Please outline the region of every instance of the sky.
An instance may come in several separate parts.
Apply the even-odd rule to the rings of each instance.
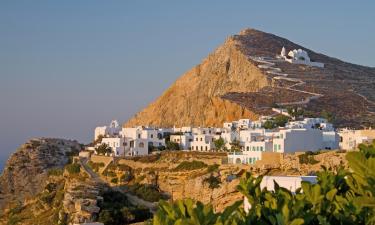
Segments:
[[[0,4],[0,171],[9,155],[28,139],[34,137],[58,137],[78,140],[83,143],[89,143],[93,138],[93,129],[99,125],[107,125],[113,118],[123,122],[154,100],[181,75],[202,60],[228,37],[248,27],[279,35],[313,50],[354,63],[375,67],[374,51],[375,47],[375,1],[319,1],[253,1],[249,0],[239,1],[199,1],[195,0],[187,1],[164,0],[158,1],[102,1],[90,0],[40,1],[2,0]]]

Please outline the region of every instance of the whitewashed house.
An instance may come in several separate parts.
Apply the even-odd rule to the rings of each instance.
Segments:
[[[274,191],[275,189],[274,182],[276,182],[279,186],[287,189],[293,193],[295,193],[298,188],[301,188],[301,185],[302,181],[309,182],[314,184],[317,183],[317,177],[315,176],[264,176],[261,183],[260,182],[260,187],[261,189],[265,188],[269,191]],[[244,199],[244,210],[247,214],[251,208],[251,206],[247,198],[245,196]]]
[[[182,134],[175,134],[170,136],[170,141],[174,142],[179,144],[180,148],[180,149],[185,150],[190,150],[191,148],[191,143],[193,140],[193,135],[190,133],[184,133]]]
[[[109,126],[106,126],[96,127],[95,130],[94,140],[97,140],[99,136],[103,136],[104,137],[109,136],[113,136],[118,135],[121,129],[117,120],[112,120]]]
[[[192,152],[193,151],[204,151],[206,152],[215,149],[214,140],[215,140],[215,136],[218,138],[219,136],[214,135],[212,134],[193,134],[192,137],[193,141],[190,143]]]

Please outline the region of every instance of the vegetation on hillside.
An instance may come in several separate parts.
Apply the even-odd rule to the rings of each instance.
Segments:
[[[263,125],[264,128],[267,129],[273,129],[279,127],[284,127],[287,122],[288,122],[290,118],[288,116],[282,115],[278,115],[266,121]]]
[[[194,170],[201,169],[207,167],[207,164],[203,163],[205,162],[199,161],[194,160],[192,161],[184,161],[179,164],[174,170],[175,171],[183,171]]]
[[[150,202],[157,202],[162,199],[163,199],[163,197],[159,190],[155,185],[147,184],[142,184],[136,183],[136,184],[129,187],[129,191],[134,194],[140,198]]]
[[[246,213],[241,205],[243,201],[239,201],[228,207],[222,212],[215,212],[210,204],[205,204],[189,199],[181,200],[171,203],[161,201],[158,210],[153,219],[153,225],[168,224],[258,224],[283,225],[287,224],[294,225],[325,224],[375,224],[375,144],[359,146],[360,152],[347,152],[347,158],[350,170],[339,168],[334,172],[325,168],[317,174],[317,183],[302,182],[301,187],[293,193],[275,183],[275,191],[269,191],[260,187],[262,176],[255,177],[248,173],[244,174],[237,189],[247,198],[252,207]]]
[[[134,206],[130,204],[125,194],[121,193],[121,192],[109,190],[100,194],[103,198],[103,202],[101,202],[99,206],[101,210],[99,214],[99,222],[106,224],[117,225],[121,225],[126,224],[143,221],[148,219],[152,216],[148,209]]]

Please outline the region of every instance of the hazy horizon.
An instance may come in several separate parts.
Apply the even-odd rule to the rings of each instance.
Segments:
[[[283,37],[312,50],[356,64],[374,67],[373,51],[375,47],[375,15],[373,11],[375,3],[371,1],[354,2],[330,1],[305,2],[296,4],[292,1],[274,2],[240,1],[230,4],[226,1],[215,1],[215,4],[201,1],[177,2],[173,1],[153,2],[142,1],[128,2],[74,1],[55,2],[47,1],[2,1],[0,5],[0,125],[1,129],[0,142],[0,172],[9,155],[28,139],[34,137],[52,137],[74,139],[87,144],[92,138],[95,126],[108,124],[113,118],[123,122],[154,100],[181,75],[193,66],[198,64],[230,35],[236,34],[242,29],[250,27]]]

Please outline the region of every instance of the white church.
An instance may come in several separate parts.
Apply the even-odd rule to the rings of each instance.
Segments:
[[[285,47],[282,47],[282,49],[280,55],[277,57],[284,60],[290,63],[297,64],[301,64],[315,67],[324,68],[324,63],[319,62],[315,62],[311,61],[309,56],[307,52],[304,50],[300,49],[296,49],[289,51],[288,55],[286,55],[286,51]]]

